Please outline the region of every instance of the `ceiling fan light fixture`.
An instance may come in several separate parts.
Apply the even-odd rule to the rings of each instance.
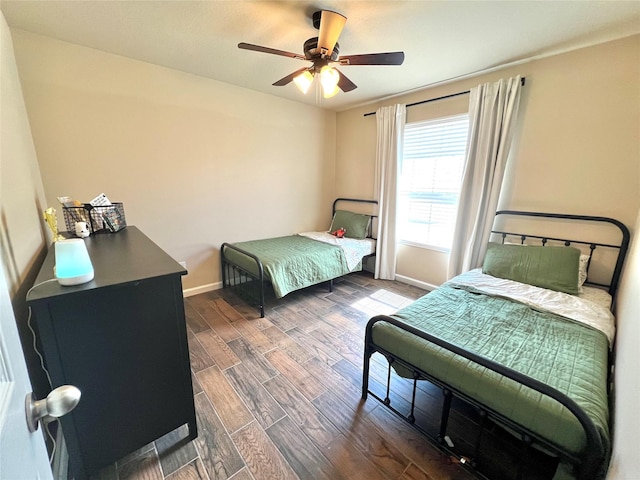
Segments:
[[[337,63],[342,66],[359,65],[403,65],[405,55],[402,51],[339,56],[340,48],[338,41],[347,19],[344,15],[328,10],[321,10],[313,13],[313,26],[319,30],[318,36],[307,39],[303,45],[304,55],[253,44],[242,42],[238,43],[238,48],[301,60],[307,60],[313,64],[309,67],[299,69],[274,82],[273,86],[281,87],[295,81],[298,89],[304,94],[308,92],[316,76],[320,77],[316,82],[316,97],[319,101],[321,89],[325,98],[333,97],[339,91],[350,92],[357,88],[356,84],[340,71],[330,66]]]
[[[335,69],[328,65],[322,67],[320,74],[320,78],[323,90],[324,98],[330,98],[336,95],[339,91],[338,84],[340,77],[339,72]]]
[[[302,93],[306,94],[310,87],[313,81],[313,76],[308,69],[304,71],[293,79],[295,84]]]
[[[329,91],[325,90],[323,86],[323,97],[326,98],[330,98],[336,95],[339,91],[340,90],[338,86],[337,85],[332,89],[334,90]]]

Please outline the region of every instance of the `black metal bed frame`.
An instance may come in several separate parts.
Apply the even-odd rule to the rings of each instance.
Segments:
[[[269,279],[265,274],[262,261],[255,255],[230,243],[225,242],[221,246],[220,250],[223,288],[234,288],[236,292],[259,310],[262,319],[265,315],[265,286]],[[251,271],[238,265],[224,255],[227,249],[236,251],[252,259],[255,263],[257,274]],[[341,197],[334,200],[332,207],[332,219],[335,214],[337,205],[341,202],[346,203],[350,202],[355,203],[378,204],[377,200],[359,199]],[[377,218],[377,214],[371,214],[372,220],[369,225],[368,237],[372,237],[373,219]],[[329,292],[333,291],[333,278],[327,282]],[[375,255],[374,253],[367,257]]]
[[[598,467],[608,456],[592,420],[573,400],[561,392],[541,382],[505,366],[459,347],[386,315],[379,315],[371,318],[366,327],[365,334],[362,398],[366,400],[369,393],[393,412],[421,431],[433,444],[456,459],[479,478],[487,478],[483,473],[476,470],[478,455],[487,419],[491,419],[517,433],[521,437],[525,457],[529,457],[533,445],[537,444],[573,465],[578,473],[578,479],[592,478]],[[372,337],[372,326],[379,321],[386,322],[502,375],[553,399],[568,409],[582,426],[585,433],[586,445],[584,451],[577,455],[549,441],[442,381],[433,374],[422,370],[374,344]],[[550,241],[558,241],[568,245],[574,244],[587,245],[590,251],[589,266],[594,250],[598,247],[616,248],[618,252],[610,284],[585,283],[606,287],[613,298],[616,292],[630,237],[627,227],[615,219],[602,217],[503,210],[495,215],[510,215],[611,223],[620,230],[621,238],[619,245],[555,238],[495,230],[491,232],[500,235],[503,243],[508,236],[519,237],[522,243],[528,238],[539,239],[544,246]],[[480,418],[471,459],[454,451],[445,441],[452,397],[457,397],[475,408],[479,412]],[[417,384],[418,380],[426,380],[442,390],[444,396],[438,434],[434,435],[416,423],[415,414]],[[403,413],[391,405],[390,393],[391,371],[394,362],[413,372],[413,391],[409,415]],[[388,361],[385,399],[369,390],[369,375],[371,355],[379,351]],[[521,478],[522,468],[527,462],[521,460],[517,478]]]

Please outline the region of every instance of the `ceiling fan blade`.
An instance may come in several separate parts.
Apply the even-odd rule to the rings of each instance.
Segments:
[[[389,52],[385,53],[353,55],[340,56],[339,61],[341,65],[401,65],[404,60],[404,52]]]
[[[238,44],[238,48],[248,50],[277,55],[293,58],[297,59],[306,60],[305,56],[303,55],[262,46],[242,42]]]
[[[340,75],[338,83],[338,87],[344,92],[348,92],[353,90],[357,88],[357,86],[340,71],[336,69],[339,73]]]
[[[345,16],[335,12],[323,10],[321,14],[320,26],[318,40],[318,48],[327,50],[326,55],[329,56],[332,54],[334,47],[343,29],[347,19]]]
[[[298,70],[292,73],[273,83],[273,86],[284,86],[288,84],[297,76],[309,68],[305,67]]]

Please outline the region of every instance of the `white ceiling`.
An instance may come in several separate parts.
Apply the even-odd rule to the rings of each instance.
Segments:
[[[251,1],[247,0],[207,1],[68,1],[1,0],[0,6],[10,26],[96,49],[176,69],[266,93],[339,111],[360,104],[506,64],[569,50],[626,36],[640,32],[640,1],[429,1],[425,0],[365,1]],[[406,56],[403,66],[349,66],[340,68],[359,88],[351,92],[339,94],[331,99],[318,99],[312,90],[304,97],[292,83],[283,87],[273,87],[271,83],[310,63],[295,59],[238,49],[238,42],[246,42],[301,54],[303,41],[318,34],[311,21],[312,12],[322,9],[333,10],[347,16],[348,20],[339,40],[342,55],[404,50]]]

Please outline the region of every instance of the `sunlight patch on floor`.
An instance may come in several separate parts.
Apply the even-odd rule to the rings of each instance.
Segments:
[[[413,302],[414,300],[384,289],[381,289],[366,297],[350,305],[354,308],[371,316],[380,315],[380,314],[389,315],[395,312],[401,308]]]

